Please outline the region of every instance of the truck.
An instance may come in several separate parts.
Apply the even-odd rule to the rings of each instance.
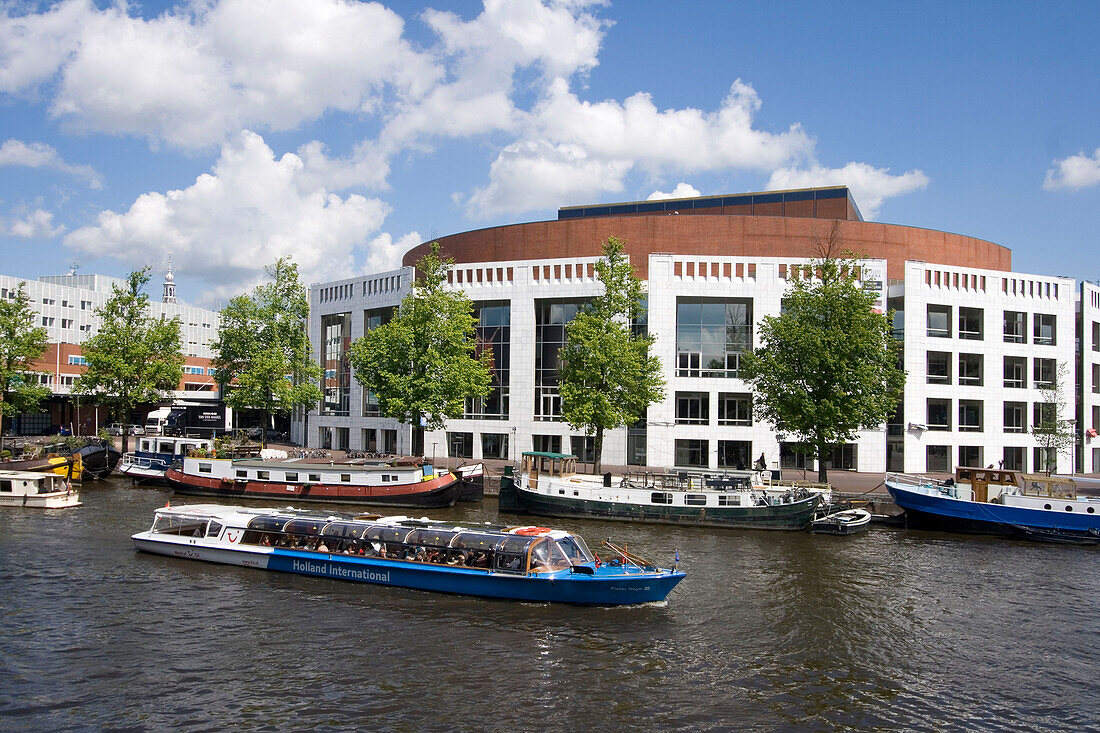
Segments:
[[[152,411],[147,415],[145,423],[145,433],[149,435],[157,435],[164,434],[164,428],[166,427],[169,415],[171,414],[172,408],[166,407],[162,407]]]
[[[177,405],[159,408],[149,413],[146,420],[146,433],[182,436],[191,434],[205,436],[221,434],[231,430],[232,422],[232,410],[223,405]]]

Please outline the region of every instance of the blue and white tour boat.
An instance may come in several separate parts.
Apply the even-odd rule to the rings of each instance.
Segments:
[[[921,476],[889,473],[884,484],[900,508],[904,509],[907,524],[951,531],[1004,534],[1045,541],[1091,543],[1100,542],[1100,498],[1078,495],[1076,483],[1072,478],[1037,474],[1020,474],[1014,471],[964,467],[958,467],[954,477],[940,482]]]
[[[167,484],[164,473],[175,463],[180,463],[193,451],[211,452],[215,447],[212,439],[193,437],[176,437],[156,435],[149,435],[139,439],[136,451],[123,455],[119,472],[139,483],[156,484]]]
[[[395,517],[382,517],[299,510],[213,505],[184,505],[157,509],[151,528],[131,536],[137,550],[176,557],[359,582],[523,601],[607,605],[620,605],[662,601],[686,574],[678,570],[656,567],[624,549],[605,543],[617,557],[602,564],[577,534],[543,527],[503,527]]]

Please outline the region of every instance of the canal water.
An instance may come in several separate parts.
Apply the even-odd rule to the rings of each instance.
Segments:
[[[247,730],[609,730],[636,728],[671,730],[1095,730],[1100,724],[1100,615],[1098,609],[1100,550],[878,527],[854,537],[568,521],[555,522],[580,531],[593,547],[608,536],[665,565],[678,548],[687,577],[664,603],[628,608],[593,608],[494,601],[258,571],[137,553],[129,540],[171,496],[166,490],[133,488],[122,478],[85,486],[82,507],[68,510],[3,510],[0,520],[0,730],[212,730],[230,726]],[[468,522],[497,520],[495,498],[429,514]]]

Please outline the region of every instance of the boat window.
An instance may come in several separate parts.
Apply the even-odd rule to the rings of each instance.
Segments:
[[[219,536],[222,529],[222,525],[212,519],[207,527],[206,536],[212,538],[216,538]]]
[[[741,506],[741,495],[733,495],[723,494],[718,496],[718,506]]]
[[[321,478],[319,472],[318,474],[310,473],[308,476],[308,481],[313,482],[320,482]]]
[[[174,453],[174,445],[170,442],[160,442],[156,448],[156,452],[170,453]],[[147,443],[143,442],[143,450],[151,450],[153,444],[151,440]]]
[[[270,480],[270,472],[266,470],[257,470],[257,478],[261,480]]]
[[[285,517],[258,516],[250,520],[248,524],[248,529],[255,530],[281,532],[287,521]]]
[[[152,532],[158,534],[167,534],[188,537],[202,537],[205,533],[207,520],[193,517],[185,517],[177,515],[157,515]]]
[[[328,521],[321,519],[315,519],[301,518],[290,520],[284,527],[284,531],[291,534],[310,535],[319,535]]]
[[[580,536],[570,536],[556,541],[558,545],[565,556],[569,560],[571,564],[579,564],[593,561],[592,555],[584,541]]]
[[[237,470],[236,471],[236,477],[239,478],[247,478],[247,470],[243,470],[239,469]]]
[[[321,532],[322,536],[327,536],[359,539],[364,529],[363,525],[344,522],[333,522],[326,525]]]
[[[289,482],[298,482],[298,473],[293,473],[287,472],[285,475],[285,480]]]
[[[707,496],[702,494],[686,494],[684,500],[685,505],[694,506],[705,506],[707,503]]]
[[[0,492],[12,492],[12,482],[9,480],[0,480]]]
[[[672,504],[673,498],[671,493],[659,492],[653,492],[651,496],[651,502],[654,504]]]
[[[380,527],[376,526],[368,529],[364,534],[364,539],[372,541],[378,541],[390,543],[404,543],[406,537],[410,531],[407,527]]]
[[[532,542],[540,538],[536,537],[519,535],[509,535],[500,541],[496,550],[494,561],[494,566],[496,570],[519,572],[527,572],[526,563],[527,551]]]
[[[449,547],[457,533],[450,531],[444,531],[432,529],[419,529],[411,531],[405,541],[409,544],[437,547]]]
[[[552,572],[570,568],[571,564],[557,543],[546,537],[544,540],[534,545],[531,551],[531,570],[537,572]]]
[[[145,451],[151,451],[152,441],[144,439],[140,441],[140,450]]]
[[[351,480],[351,474],[340,474],[340,478],[341,482],[350,482]]]
[[[208,463],[198,463],[198,473],[212,473],[212,464]]]
[[[492,550],[500,541],[500,535],[487,534],[483,533],[464,532],[456,535],[451,545],[454,548],[463,549],[486,550],[484,551]]]

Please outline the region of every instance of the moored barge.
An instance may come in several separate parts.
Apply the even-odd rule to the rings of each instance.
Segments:
[[[606,605],[626,605],[664,600],[685,574],[679,570],[656,567],[621,549],[615,561],[601,564],[578,534],[540,527],[463,526],[448,522],[402,517],[379,518],[288,509],[268,509],[213,505],[193,505],[158,508],[151,529],[131,536],[137,550],[176,557],[359,582],[522,601]]]

